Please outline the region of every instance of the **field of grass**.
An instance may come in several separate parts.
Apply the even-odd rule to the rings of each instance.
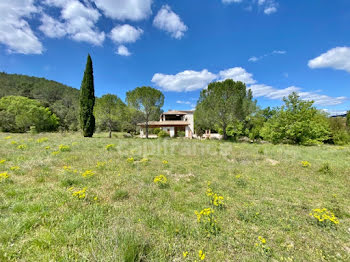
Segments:
[[[350,147],[323,146],[305,147],[266,144],[260,145],[213,141],[183,140],[178,139],[150,140],[118,138],[107,139],[105,134],[97,134],[91,139],[83,138],[78,134],[10,134],[0,133],[0,219],[0,261],[350,261]],[[325,208],[333,212],[337,219],[320,221],[309,215],[316,208]],[[210,207],[215,212],[209,216],[210,224],[204,214],[199,222],[195,213]],[[164,185],[154,183],[154,178],[162,173],[168,180]],[[209,201],[213,196],[208,188],[223,198],[223,204]]]

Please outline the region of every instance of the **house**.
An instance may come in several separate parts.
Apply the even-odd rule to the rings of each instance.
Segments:
[[[194,133],[194,119],[193,117],[194,111],[181,111],[172,110],[165,112],[160,116],[160,121],[149,121],[148,124],[149,128],[159,128],[169,133],[170,137],[175,137],[181,131],[185,132],[185,137],[192,138]],[[140,137],[145,137],[145,131],[146,123],[139,123],[138,126],[140,126]]]

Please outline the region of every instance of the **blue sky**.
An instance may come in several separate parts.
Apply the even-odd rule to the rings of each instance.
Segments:
[[[262,107],[281,105],[281,98],[296,90],[303,99],[314,99],[317,107],[332,112],[341,112],[350,109],[350,0],[311,0],[305,1],[283,0],[184,0],[176,1],[154,0],[135,0],[131,1],[117,0],[0,0],[0,70],[10,73],[27,74],[61,82],[79,89],[83,74],[87,53],[91,54],[94,63],[96,95],[100,96],[107,93],[113,93],[124,99],[127,91],[139,86],[148,85],[162,90],[165,95],[164,109],[190,109],[194,107],[200,92],[210,82],[231,78],[245,82]]]

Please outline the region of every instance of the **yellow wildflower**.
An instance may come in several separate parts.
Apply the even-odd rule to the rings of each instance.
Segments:
[[[17,149],[19,149],[23,150],[27,148],[28,147],[24,144],[22,144],[18,146]]]
[[[134,158],[131,157],[127,159],[128,164],[129,163],[133,163],[134,162]]]
[[[167,160],[163,160],[162,163],[166,165],[168,164],[168,161]]]
[[[310,216],[316,218],[319,223],[323,223],[324,224],[330,222],[332,223],[330,224],[339,224],[339,221],[337,217],[330,211],[325,208],[322,209],[316,208],[317,209],[313,209],[312,212],[309,213]]]
[[[63,144],[59,145],[59,151],[63,152],[67,152],[72,150],[70,148],[68,145],[61,145]]]
[[[156,176],[153,181],[154,183],[160,186],[164,186],[166,185],[168,180],[167,180],[166,176],[162,175],[158,175],[160,176]]]
[[[5,159],[1,159],[0,162],[0,164],[3,164],[7,161]]]
[[[7,172],[2,172],[4,173],[0,173],[0,181],[5,180],[9,178],[9,176]]]
[[[48,141],[48,138],[46,137],[41,138],[37,139],[37,143],[42,143]]]
[[[84,199],[86,196],[86,192],[87,188],[85,187],[81,190],[79,190],[72,193],[72,196],[77,197],[79,199]]]
[[[200,260],[204,260],[205,258],[205,253],[201,250],[199,250],[199,254],[198,252],[199,258]]]
[[[107,144],[109,145],[105,145],[107,146],[105,147],[107,151],[113,150],[115,147],[115,145],[113,144]]]
[[[302,166],[302,167],[307,168],[305,167],[309,167],[312,165],[307,161],[303,161],[301,162]]]
[[[90,177],[95,175],[95,173],[91,170],[87,170],[81,174],[83,175],[81,176],[86,177]]]
[[[11,169],[9,170],[15,171],[20,169],[20,167],[18,166],[13,166],[9,168]]]
[[[183,257],[186,258],[188,254],[188,251],[184,251],[183,253]]]

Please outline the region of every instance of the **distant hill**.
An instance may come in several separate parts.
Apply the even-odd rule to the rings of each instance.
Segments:
[[[42,78],[28,76],[15,74],[9,74],[2,72],[0,75],[0,97],[12,95],[23,96],[40,101],[45,107],[49,107],[53,113],[55,113],[60,119],[60,126],[64,129],[70,129],[75,130],[78,126],[78,112],[79,90],[60,83]]]

